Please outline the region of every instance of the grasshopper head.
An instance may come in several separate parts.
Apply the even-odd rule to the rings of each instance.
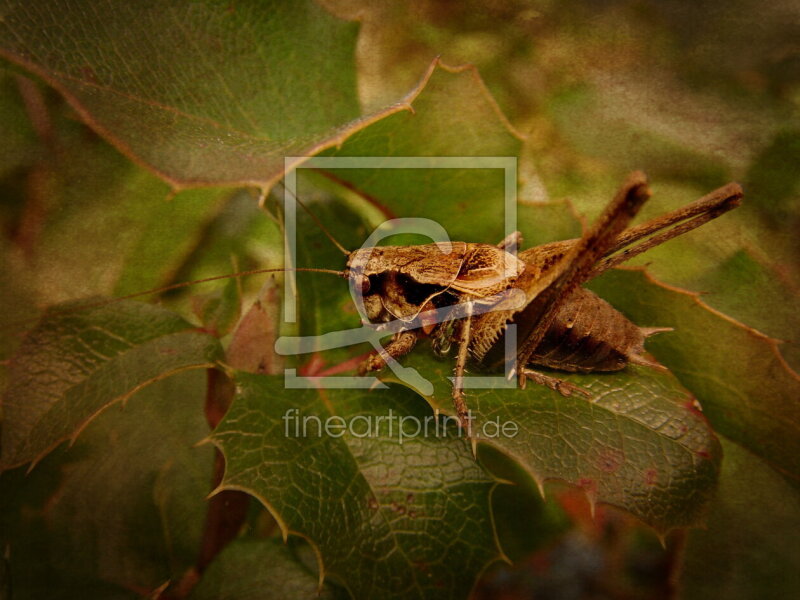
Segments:
[[[390,246],[363,248],[348,255],[346,274],[351,282],[351,289],[361,297],[367,318],[374,323],[395,318],[410,322],[423,311],[457,303],[461,297],[474,298],[490,296],[510,286],[524,268],[524,263],[509,253],[495,246],[454,242],[407,246]]]
[[[448,289],[459,275],[467,249],[467,244],[459,242],[408,246],[387,246],[363,248],[348,255],[346,274],[351,281],[351,289],[362,298],[367,318],[373,322],[389,320],[395,318],[410,322],[436,297]]]

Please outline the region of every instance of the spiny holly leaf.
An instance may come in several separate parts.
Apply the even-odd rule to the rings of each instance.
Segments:
[[[717,495],[710,509],[706,529],[690,531],[679,581],[681,597],[688,600],[718,597],[734,600],[797,597],[800,593],[800,551],[796,536],[800,526],[800,492],[761,459],[740,446],[723,437],[722,442],[725,456]]]
[[[37,4],[21,1],[6,2],[0,27],[0,54],[38,75],[61,92],[89,124],[128,155],[144,163],[175,186],[239,183],[269,184],[283,173],[285,156],[303,156],[338,143],[353,131],[381,114],[361,118],[357,98],[353,55],[359,26],[335,18],[313,2],[238,2],[233,5],[218,2],[181,0],[177,2],[148,4],[103,0],[88,7],[80,3]]]
[[[409,435],[413,427],[432,415],[423,402],[401,387],[379,394],[353,390],[326,390],[324,399],[315,390],[285,390],[283,378],[240,374],[236,376],[238,391],[232,407],[211,438],[226,457],[226,473],[221,488],[244,490],[259,498],[278,520],[285,535],[296,534],[305,537],[318,551],[322,572],[349,589],[355,598],[465,598],[481,569],[499,556],[489,513],[490,492],[495,483],[475,464],[463,440],[442,436],[430,435]],[[333,436],[320,429],[320,423],[332,426]],[[335,429],[337,422],[348,429]]]
[[[37,460],[65,439],[75,438],[86,424],[115,401],[126,398],[142,386],[185,369],[209,367],[221,356],[220,344],[212,336],[196,330],[187,322],[175,314],[157,307],[128,301],[91,309],[55,312],[45,318],[25,339],[10,364],[7,389],[2,402],[4,421],[0,461],[0,470]]]
[[[324,586],[320,591],[318,579],[293,557],[286,545],[274,538],[260,540],[236,540],[223,550],[204,574],[200,582],[192,591],[189,600],[330,600],[342,596],[330,586]]]
[[[537,551],[545,548],[572,528],[574,524],[557,499],[559,494],[548,494],[547,498],[542,497],[541,491],[525,469],[519,463],[497,451],[491,446],[484,444],[480,446],[480,463],[483,468],[500,479],[512,484],[497,487],[492,496],[492,515],[499,541],[505,555],[513,562],[523,561]],[[498,563],[494,568],[503,571],[507,566]],[[520,515],[526,516],[521,520]]]
[[[715,488],[721,454],[716,438],[696,406],[692,397],[673,376],[649,368],[628,366],[623,372],[584,375],[554,374],[591,391],[593,400],[577,396],[567,397],[529,381],[527,389],[469,389],[466,400],[473,414],[476,437],[518,462],[541,486],[548,479],[562,480],[584,489],[591,502],[603,502],[626,509],[663,534],[673,528],[689,526],[700,522]],[[434,407],[452,414],[450,381],[446,378],[452,374],[453,360],[437,360],[425,347],[416,349],[402,364],[418,369],[422,376],[434,383],[434,396],[428,399]],[[479,376],[503,374],[489,373],[471,373]]]
[[[707,307],[697,294],[659,285],[641,270],[617,270],[607,273],[592,283],[592,287],[636,322],[661,327],[673,327],[674,331],[653,337],[647,346],[659,360],[670,368],[682,382],[701,401],[705,413],[715,430],[747,448],[796,482],[800,479],[800,377],[786,365],[779,352],[775,341]]]

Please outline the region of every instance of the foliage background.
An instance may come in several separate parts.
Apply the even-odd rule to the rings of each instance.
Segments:
[[[10,325],[2,343],[5,357],[19,344],[19,321],[35,316],[41,306],[96,294],[122,295],[162,284],[279,262],[278,233],[241,185],[271,183],[280,175],[283,155],[315,150],[343,154],[519,154],[525,235],[530,244],[576,235],[577,215],[596,216],[626,171],[642,168],[652,178],[654,195],[645,216],[655,216],[734,178],[746,187],[746,205],[720,221],[638,259],[661,282],[705,293],[701,301],[626,271],[597,282],[597,289],[638,322],[675,326],[677,333],[647,345],[700,398],[726,453],[707,529],[672,534],[664,550],[651,531],[621,512],[603,508],[592,520],[584,495],[553,483],[542,502],[530,473],[485,449],[482,460],[518,486],[500,486],[491,498],[500,544],[515,566],[494,565],[474,592],[485,597],[658,597],[680,588],[685,597],[787,597],[797,591],[800,557],[792,534],[800,523],[797,385],[797,269],[800,67],[797,3],[640,1],[352,2],[329,0],[324,5],[339,21],[306,4],[297,13],[242,3],[227,12],[176,3],[173,14],[132,8],[110,14],[71,3],[37,3],[24,31],[5,19],[0,104],[3,282],[0,307]],[[0,580],[19,597],[138,597],[164,581],[183,579],[201,544],[213,450],[190,446],[209,435],[202,418],[203,376],[190,372],[134,395],[124,411],[112,409],[99,416],[68,451],[63,445],[26,476],[23,466],[0,476],[5,562]],[[315,560],[309,547],[292,537],[288,548],[274,541],[278,528],[264,510],[251,505],[245,535],[218,557],[193,594],[219,598],[232,572],[247,590],[229,590],[230,597],[302,597],[316,594]],[[382,203],[375,209],[337,189],[340,203],[317,209],[332,222],[347,212],[347,226],[331,227],[352,248],[386,206],[403,215],[451,216],[464,189],[491,198],[492,183],[458,174],[438,182],[354,174],[350,179]],[[473,63],[514,130],[508,128],[469,76],[445,84],[443,72],[420,94],[415,115],[384,108],[407,96],[437,54],[446,65]],[[497,240],[491,204],[464,200],[450,233],[475,241]],[[14,45],[26,35],[48,50],[55,43],[42,32],[68,41],[63,54],[25,54]],[[251,47],[272,48],[281,58],[269,72],[246,60]],[[213,48],[216,34],[229,45],[204,53],[177,43],[194,30]],[[339,267],[320,241],[305,258],[317,266]],[[312,330],[339,325],[337,312],[317,311]],[[129,32],[147,30],[172,32],[153,47]],[[319,179],[303,193],[325,199],[333,186]],[[155,100],[165,98],[179,109],[167,120]],[[410,413],[425,408],[406,393]],[[15,2],[3,2],[3,16],[14,15]],[[106,49],[95,56],[82,55],[87,46]],[[152,65],[134,77],[130,65]],[[124,94],[102,94],[98,82]],[[324,594],[344,593],[329,581]],[[298,37],[318,42],[291,45]]]

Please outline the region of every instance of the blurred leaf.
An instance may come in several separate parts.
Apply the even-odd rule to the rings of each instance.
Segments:
[[[174,281],[189,281],[252,269],[283,267],[283,238],[278,225],[259,208],[252,190],[242,189],[229,194],[221,209],[204,227],[188,234],[192,245],[179,269],[173,275]],[[265,276],[252,278],[236,278],[245,300],[258,290]],[[217,281],[188,288],[189,293],[205,289],[215,290],[225,283]],[[182,193],[175,199],[179,202],[184,198]],[[191,190],[190,195],[204,190]]]
[[[226,352],[226,364],[237,370],[248,372],[274,375],[280,373],[284,359],[274,351],[275,341],[278,335],[280,306],[280,289],[272,279],[268,279],[263,285],[257,297],[239,321],[234,331]]]
[[[5,177],[16,168],[30,164],[34,159],[38,150],[38,141],[30,121],[27,116],[19,91],[18,82],[10,72],[4,69],[0,69],[0,139],[4,140],[0,148],[0,179]]]
[[[20,325],[12,326],[6,323],[34,323],[39,314],[38,310],[34,301],[35,292],[29,278],[20,276],[18,271],[10,264],[9,256],[12,246],[4,240],[0,240],[0,278],[3,282],[2,291],[0,295],[0,312],[3,316],[2,323],[0,327],[0,355],[5,361],[20,343],[20,336],[10,334]],[[6,369],[0,369],[0,378],[4,377]],[[0,382],[5,383],[5,379],[0,379]]]
[[[658,114],[653,105],[653,90],[636,82],[621,82],[617,79],[603,78],[598,82],[599,90],[589,86],[564,91],[552,99],[549,111],[558,130],[579,153],[608,162],[621,171],[644,170],[653,178],[673,178],[711,188],[724,184],[728,176],[725,164],[716,157],[705,155],[695,139],[682,139],[680,125],[691,128],[690,124],[680,124],[675,114]],[[594,123],[592,127],[585,127],[586,122]]]
[[[798,80],[797,71],[791,68],[791,59],[797,55],[791,51],[791,42],[796,39],[798,10],[794,2],[777,2],[766,5],[756,0],[707,0],[702,3],[686,3],[679,0],[667,0],[650,5],[653,22],[672,34],[675,46],[675,60],[681,60],[683,65],[675,65],[706,85],[712,83],[720,87],[726,76],[736,78],[757,90],[765,87],[769,79],[774,79],[774,91],[779,91],[782,86]]]
[[[649,350],[678,377],[683,384],[697,397],[714,429],[752,452],[795,482],[800,478],[800,403],[800,377],[782,360],[775,341],[711,309],[693,293],[660,285],[640,270],[614,270],[593,281],[591,287],[635,322],[643,326],[673,327],[674,331],[654,336],[648,343]]]
[[[270,538],[262,540],[236,540],[227,547],[203,575],[201,580],[189,596],[190,600],[317,600],[328,600],[342,596],[327,585],[320,591],[318,578],[303,567],[292,555],[289,549],[280,540]]]
[[[187,191],[175,200],[165,201],[165,187],[153,177],[138,169],[127,177],[112,178],[107,171],[80,180],[104,187],[98,195],[84,185],[75,185],[75,179],[65,181],[63,188],[67,193],[59,198],[65,207],[46,226],[30,268],[39,282],[40,294],[50,302],[67,300],[96,293],[135,293],[168,282],[190,248],[196,230],[218,210],[220,197],[216,190]],[[91,239],[92,243],[74,243],[82,239]],[[125,203],[112,201],[124,197]],[[101,165],[96,160],[95,169]]]
[[[784,226],[787,219],[796,221],[798,208],[797,196],[800,192],[800,174],[796,169],[800,156],[800,130],[786,129],[778,132],[772,141],[756,158],[751,165],[746,177],[749,192],[756,198],[760,199],[758,206],[760,210],[767,214],[775,225]]]
[[[231,331],[239,319],[241,312],[241,299],[237,279],[229,279],[222,289],[202,297],[194,297],[193,302],[194,312],[203,324],[204,328],[212,333],[217,337],[222,337]]]
[[[177,578],[194,562],[201,536],[212,463],[212,449],[193,447],[208,431],[201,410],[205,387],[204,373],[185,373],[153,385],[135,394],[123,409],[107,410],[88,426],[75,445],[52,453],[27,474],[23,468],[0,474],[0,543],[9,548],[14,598],[125,598],[142,597],[132,590],[147,591],[172,578]]]
[[[39,459],[68,437],[74,440],[87,423],[114,402],[125,399],[142,386],[185,369],[211,367],[222,352],[217,339],[193,329],[191,325],[175,314],[160,308],[135,302],[120,302],[91,309],[53,313],[28,335],[10,364],[8,386],[3,397],[2,470]]]
[[[54,130],[62,153],[56,153],[43,165],[40,175],[27,184],[25,203],[29,205],[38,202],[41,206],[33,224],[30,245],[24,257],[9,254],[5,257],[18,276],[31,281],[43,303],[52,303],[94,294],[119,294],[134,293],[169,282],[195,244],[198,233],[223,207],[226,196],[213,189],[193,190],[182,193],[172,200],[167,199],[168,187],[156,178],[128,161],[109,146],[93,137],[87,137],[86,129],[69,122],[61,115],[54,115]]]
[[[718,493],[711,507],[707,529],[690,531],[679,582],[682,598],[688,600],[713,597],[724,597],[732,600],[749,599],[780,599],[800,596],[800,552],[795,534],[800,528],[800,492],[755,455],[729,440],[721,438],[725,454]]]
[[[441,435],[410,435],[406,425],[433,419],[424,403],[401,387],[379,394],[353,390],[327,390],[324,399],[314,390],[287,390],[281,378],[241,374],[237,376],[238,394],[229,412],[211,437],[226,457],[226,473],[221,488],[244,490],[256,496],[268,508],[279,523],[284,534],[300,534],[317,549],[322,573],[343,584],[357,598],[381,597],[464,598],[487,563],[499,557],[489,512],[490,492],[495,483],[476,465],[464,441]],[[338,423],[345,425],[329,436],[321,428]]]

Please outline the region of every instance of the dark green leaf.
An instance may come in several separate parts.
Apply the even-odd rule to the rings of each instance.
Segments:
[[[329,600],[339,597],[328,585],[320,589],[318,578],[297,561],[284,543],[274,538],[261,540],[237,540],[231,543],[214,561],[190,596],[190,600]]]
[[[238,396],[211,439],[225,454],[226,472],[221,488],[247,490],[269,508],[285,534],[302,535],[318,550],[322,573],[347,587],[356,598],[464,598],[485,566],[499,557],[489,512],[490,493],[495,483],[475,463],[465,442],[454,437],[433,435],[433,418],[426,404],[401,387],[377,394],[354,390],[328,390],[323,398],[314,390],[285,390],[282,378],[238,374]],[[407,418],[405,433],[428,416],[432,434],[402,437],[399,418]],[[348,428],[342,437],[327,434],[319,425],[328,423],[344,422]]]
[[[176,186],[231,182],[242,184],[273,181],[284,169],[284,156],[301,156],[336,143],[351,130],[363,125],[359,117],[353,56],[358,26],[335,18],[313,2],[239,2],[234,5],[216,2],[127,3],[114,0],[101,0],[88,8],[81,4],[35,4],[13,1],[5,7],[0,32],[0,54],[45,79],[63,94],[87,122],[130,156],[137,158]]]
[[[562,480],[584,489],[591,502],[603,502],[626,509],[663,534],[670,529],[699,524],[715,488],[721,454],[718,442],[705,420],[694,405],[692,395],[672,376],[650,368],[630,366],[621,372],[580,375],[552,373],[593,393],[593,401],[578,396],[564,397],[559,393],[529,382],[527,389],[468,389],[467,402],[473,412],[478,438],[516,461],[540,484],[549,479]],[[423,348],[419,348],[402,363],[414,367],[436,386],[432,403],[446,412],[452,412],[449,377],[453,367],[452,361],[437,360]]]
[[[23,468],[0,473],[0,545],[8,551],[15,598],[69,599],[80,598],[134,598],[170,579],[178,579],[195,562],[203,528],[213,460],[211,448],[194,446],[209,432],[202,411],[205,388],[205,373],[191,372],[160,381],[136,393],[122,409],[113,406],[90,424],[72,448],[63,447],[43,459],[30,474]]]

